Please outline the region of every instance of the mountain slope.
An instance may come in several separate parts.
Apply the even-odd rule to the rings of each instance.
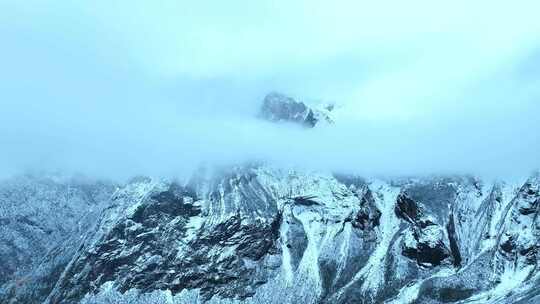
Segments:
[[[111,204],[103,213],[98,224],[75,253],[44,303],[374,303],[437,303],[477,301],[481,303],[503,301],[508,296],[518,302],[520,296],[532,298],[538,282],[537,264],[539,180],[537,174],[518,187],[503,183],[488,184],[472,177],[440,177],[398,180],[373,180],[311,172],[287,171],[263,166],[233,168],[205,176],[199,175],[186,184],[149,179],[134,181],[115,193]]]
[[[56,175],[25,175],[2,181],[0,187],[0,303],[23,303],[46,297],[54,285],[62,270],[78,247],[81,235],[86,233],[94,223],[115,189],[114,185],[110,183],[79,178],[68,178]]]

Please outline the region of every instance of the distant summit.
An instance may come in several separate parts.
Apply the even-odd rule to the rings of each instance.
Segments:
[[[327,112],[330,112],[332,108],[326,106],[325,111],[318,110],[314,110],[302,102],[297,101],[293,98],[278,92],[271,92],[265,96],[259,116],[263,119],[273,122],[290,122],[299,124],[305,127],[312,128],[316,126],[321,120],[331,123],[333,122],[330,118]]]

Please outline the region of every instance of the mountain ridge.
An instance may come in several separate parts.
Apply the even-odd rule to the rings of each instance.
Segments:
[[[156,303],[167,303],[164,298],[172,298],[174,303],[291,303],[302,300],[306,303],[357,303],[402,302],[409,293],[415,295],[414,303],[462,302],[475,297],[485,300],[491,296],[495,304],[507,295],[496,287],[517,279],[522,281],[516,289],[538,281],[537,231],[528,220],[536,221],[539,181],[537,173],[518,188],[501,183],[486,184],[471,177],[434,177],[397,183],[390,181],[278,169],[266,166],[234,167],[227,175],[218,175],[188,182],[183,185],[174,182],[144,178],[133,181],[115,191],[95,226],[86,233],[85,240],[72,252],[66,253],[68,262],[50,294],[35,303],[106,303],[114,298],[121,303],[145,303],[151,299]],[[286,291],[282,297],[273,294],[274,302],[261,300],[276,290]],[[3,293],[6,303],[16,303],[19,294],[12,298]],[[526,229],[533,229],[528,237],[521,237]],[[442,202],[450,202],[444,209]]]
[[[125,304],[244,303],[250,304],[315,303],[361,304],[382,303],[537,303],[540,299],[540,273],[540,173],[536,172],[521,182],[490,181],[469,175],[442,175],[382,178],[277,167],[267,163],[246,163],[242,165],[198,169],[188,181],[179,181],[141,176],[122,184],[49,175],[22,176],[0,181],[0,256],[4,262],[0,267],[0,303],[82,304],[107,303]],[[264,100],[259,117],[274,123],[292,123],[309,129],[334,122],[329,113],[319,112],[281,93],[269,93]]]

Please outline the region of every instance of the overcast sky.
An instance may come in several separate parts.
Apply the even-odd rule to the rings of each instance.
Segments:
[[[495,175],[525,174],[540,166],[540,2],[534,1],[422,1],[88,1],[0,0],[0,176],[30,170],[59,170],[122,178],[135,174],[184,175],[202,162],[224,164],[251,159],[263,159],[286,165],[363,174],[418,174],[464,172]],[[254,117],[266,92],[278,90],[307,102],[332,102],[338,104],[341,113],[334,127],[305,130],[257,121]]]

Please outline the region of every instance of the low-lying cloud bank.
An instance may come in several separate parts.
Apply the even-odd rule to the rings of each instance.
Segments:
[[[387,121],[383,124],[366,122],[338,121],[333,125],[322,125],[310,130],[287,124],[275,124],[248,117],[177,117],[166,112],[125,120],[113,116],[103,121],[91,120],[89,124],[76,125],[75,118],[49,125],[50,121],[17,121],[31,126],[19,126],[20,132],[5,132],[1,137],[8,142],[2,150],[2,167],[15,172],[24,169],[64,170],[114,178],[124,178],[137,174],[184,176],[201,164],[216,165],[235,164],[250,160],[263,160],[277,165],[373,175],[404,175],[450,173],[470,173],[497,176],[525,174],[539,166],[540,139],[537,131],[539,126],[532,115],[518,112],[501,115],[477,113],[466,115],[465,119],[446,119],[434,117],[414,122],[397,122]],[[527,113],[538,114],[538,108],[532,106]]]

